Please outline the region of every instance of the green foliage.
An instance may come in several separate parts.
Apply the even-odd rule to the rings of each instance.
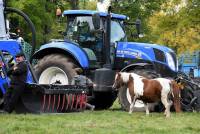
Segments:
[[[30,18],[34,24],[36,29],[37,37],[37,45],[39,45],[43,44],[47,42],[52,38],[60,38],[63,37],[58,34],[58,32],[59,28],[63,26],[59,25],[57,21],[56,22],[56,17],[55,13],[56,9],[56,4],[46,0],[20,0],[16,1],[12,0],[14,1],[9,1],[8,6],[14,7],[19,9],[26,13]],[[31,35],[30,30],[25,23],[25,21],[21,18],[17,18],[19,22],[18,27],[23,30],[23,35],[22,35],[25,39],[26,41],[30,42],[31,38]],[[66,8],[67,10],[68,5],[64,5],[66,4],[62,5],[62,9]],[[14,15],[11,15],[11,19],[12,17]],[[16,14],[15,17],[16,19]]]
[[[116,2],[114,2],[112,3],[113,7],[113,12],[122,14],[126,15],[131,19],[128,21],[132,22],[136,22],[134,21],[138,18],[140,18],[142,22],[142,29],[143,33],[147,33],[149,31],[148,24],[147,26],[149,17],[153,15],[154,12],[159,11],[161,7],[159,6],[166,0],[153,0],[149,1],[143,0],[123,0]],[[148,42],[148,36],[141,39],[136,39],[132,37],[129,38],[129,40],[135,40],[139,41]],[[136,32],[135,29],[135,27],[131,27],[131,31]],[[129,32],[128,34],[130,34]]]
[[[180,54],[186,51],[192,51],[199,50],[200,48],[200,32],[199,34],[200,28],[200,13],[199,15],[200,9],[200,1],[196,0],[193,1],[187,1],[189,2],[184,5],[181,0],[180,2],[174,1],[165,3],[163,10],[154,14],[150,19],[150,21],[149,25],[151,28],[151,38],[153,42],[164,44],[176,50],[177,53]]]

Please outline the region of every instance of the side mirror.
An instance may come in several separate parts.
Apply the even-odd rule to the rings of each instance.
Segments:
[[[92,15],[92,19],[95,31],[96,30],[100,29],[100,17],[99,13],[96,13]]]

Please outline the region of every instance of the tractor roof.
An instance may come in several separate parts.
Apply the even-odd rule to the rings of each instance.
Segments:
[[[86,15],[90,16],[96,13],[99,13],[101,15],[99,16],[106,17],[108,13],[95,11],[89,10],[67,10],[63,12],[63,15],[67,16],[68,15],[78,15],[76,16],[81,15]],[[128,17],[124,15],[116,14],[112,13],[112,18],[124,20]]]

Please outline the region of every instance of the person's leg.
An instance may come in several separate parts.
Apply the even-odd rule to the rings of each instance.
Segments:
[[[7,110],[9,106],[9,102],[12,94],[13,88],[11,87],[9,87],[4,95],[4,99],[3,108],[6,112],[6,108]]]
[[[3,109],[9,113],[11,113],[14,109],[20,97],[24,90],[25,86],[21,86],[20,84],[20,86],[16,85],[13,89],[11,96],[5,108]]]

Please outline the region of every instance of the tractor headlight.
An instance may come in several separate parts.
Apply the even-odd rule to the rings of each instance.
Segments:
[[[174,71],[176,71],[175,61],[174,61],[172,56],[170,55],[172,54],[166,53],[167,61],[168,64],[170,68]]]

